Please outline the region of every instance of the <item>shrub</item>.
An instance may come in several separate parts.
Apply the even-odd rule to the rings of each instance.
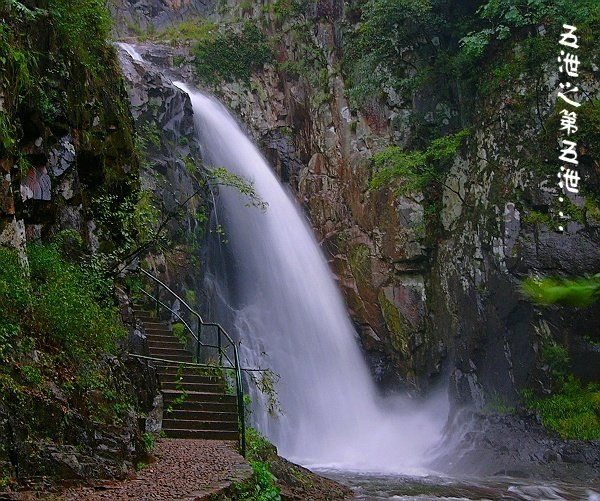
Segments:
[[[172,324],[172,332],[175,337],[183,344],[187,345],[188,341],[187,334],[185,327],[183,323],[176,323]]]
[[[370,183],[371,189],[376,189],[397,180],[402,182],[401,186],[397,189],[397,193],[404,194],[422,192],[433,184],[444,182],[446,162],[453,159],[463,141],[468,135],[467,129],[462,131],[435,140],[424,150],[406,151],[398,147],[389,147],[373,156],[373,161],[375,172]]]
[[[554,381],[561,385],[564,383],[570,363],[568,352],[564,347],[556,343],[545,346],[542,350],[542,357],[549,367],[550,375]]]
[[[0,249],[0,337],[4,342],[0,347],[0,351],[6,351],[6,343],[26,335],[36,343],[73,360],[88,360],[102,352],[115,352],[116,341],[124,337],[125,331],[118,319],[117,312],[107,294],[104,279],[81,266],[66,262],[61,256],[56,245],[30,245],[27,252],[30,270],[28,277],[21,268],[16,251],[8,249]]]
[[[569,376],[558,393],[547,397],[534,397],[531,391],[525,391],[524,396],[525,404],[530,408],[538,411],[543,424],[547,428],[556,432],[561,437],[565,439],[592,440],[600,440],[600,384],[595,383],[583,384],[572,376]]]
[[[196,41],[206,39],[213,35],[218,26],[214,23],[192,18],[184,21],[176,25],[168,27],[161,31],[149,34],[149,38],[164,42],[179,43],[187,41]]]
[[[276,484],[277,479],[270,470],[269,458],[276,454],[276,449],[269,441],[253,428],[247,428],[246,432],[247,446],[247,458],[254,472],[253,480],[251,483],[237,484],[235,487],[235,499],[243,500],[270,501],[280,500],[280,490]]]
[[[222,80],[230,81],[237,80],[247,81],[253,72],[261,69],[270,60],[272,55],[265,36],[256,25],[246,22],[239,33],[230,28],[208,34],[205,38],[199,41],[194,50],[196,71],[199,77],[208,83],[215,84]]]
[[[48,11],[60,42],[61,50],[73,61],[80,62],[87,68],[93,72],[101,71],[108,50],[112,50],[106,42],[110,35],[111,21],[109,13],[103,0],[48,0]]]
[[[415,48],[429,43],[427,32],[433,21],[431,1],[427,0],[369,0],[362,8],[361,22],[356,31],[347,37],[345,49],[347,56],[344,65],[350,77],[351,85],[349,95],[354,105],[361,106],[381,92],[385,85],[396,89],[402,86],[407,68],[402,58],[406,47]]]

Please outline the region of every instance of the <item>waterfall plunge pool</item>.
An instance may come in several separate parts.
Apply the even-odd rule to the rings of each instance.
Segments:
[[[506,477],[452,477],[434,474],[416,475],[398,475],[356,472],[327,468],[310,468],[316,473],[336,481],[349,487],[354,491],[356,499],[372,501],[381,500],[519,500],[527,501],[552,500],[575,500],[600,501],[600,489],[555,481],[547,481]]]

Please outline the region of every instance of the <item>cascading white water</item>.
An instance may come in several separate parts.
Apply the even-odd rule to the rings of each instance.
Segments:
[[[242,359],[250,366],[270,368],[281,376],[276,390],[283,414],[275,418],[263,410],[254,412],[255,425],[277,445],[281,454],[305,465],[325,465],[359,470],[400,471],[415,468],[423,463],[427,449],[439,439],[446,416],[445,405],[437,403],[422,407],[400,398],[382,400],[377,393],[357,343],[357,337],[331,273],[311,230],[291,196],[287,194],[259,152],[220,103],[180,83],[174,84],[189,94],[193,107],[198,136],[206,162],[216,167],[224,167],[252,182],[257,193],[268,206],[266,211],[249,205],[236,189],[225,187],[220,188],[219,211],[230,253],[234,258],[235,279],[233,285],[236,302],[235,327],[242,342]],[[255,401],[263,398],[255,392],[252,396]]]
[[[135,47],[130,44],[122,42],[117,42],[116,45],[126,51],[131,57],[134,61],[143,62],[144,62],[143,58],[135,48]]]

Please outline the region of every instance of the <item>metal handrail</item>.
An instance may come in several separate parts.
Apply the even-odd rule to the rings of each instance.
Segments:
[[[199,362],[200,358],[200,346],[204,346],[217,348],[219,359],[219,367],[225,369],[233,369],[235,372],[236,392],[238,413],[240,428],[240,447],[242,455],[245,456],[246,452],[245,406],[243,395],[242,376],[237,346],[229,334],[223,329],[221,325],[211,322],[204,322],[201,315],[192,308],[167,285],[154,275],[143,269],[139,268],[141,272],[154,281],[156,288],[156,294],[154,297],[146,291],[141,289],[144,293],[155,301],[157,318],[159,318],[160,306],[163,306],[180,319],[196,341],[196,361]],[[168,292],[198,320],[197,333],[195,333],[183,318],[160,300],[160,293],[161,287]],[[204,344],[200,341],[201,335],[201,328],[204,326],[217,326],[218,338],[217,346]],[[223,348],[222,335],[233,349],[233,363]],[[230,367],[223,367],[223,355],[231,365]]]
[[[193,331],[193,330],[181,315],[179,315],[176,311],[172,309],[166,304],[159,300],[158,299],[159,304],[168,310],[172,315],[176,316],[178,320],[180,320],[184,327],[188,329],[195,341],[201,345],[201,346],[213,348],[218,348],[217,345],[206,344],[201,342],[196,336]],[[137,288],[144,294],[150,298],[154,301],[157,299],[151,294],[146,291],[141,287]],[[231,362],[228,357],[227,357],[231,364],[233,366]]]
[[[176,365],[182,365],[194,367],[200,367],[204,368],[213,369],[234,370],[234,367],[221,366],[217,365],[209,364],[204,364],[193,362],[189,362],[179,361],[171,359],[167,359],[156,357],[141,355],[133,353],[127,354],[132,357],[137,358],[144,360],[160,362],[162,363]],[[240,370],[250,372],[264,372],[269,369],[247,368],[241,367]]]

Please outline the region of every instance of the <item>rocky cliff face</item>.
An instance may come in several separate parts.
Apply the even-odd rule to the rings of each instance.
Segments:
[[[553,212],[558,194],[552,167],[556,143],[545,139],[554,104],[558,73],[551,63],[542,62],[542,77],[524,74],[497,92],[480,98],[471,114],[464,114],[457,103],[444,99],[447,89],[427,89],[406,98],[391,91],[359,108],[352,107],[340,66],[344,55],[344,32],[352,21],[343,2],[317,2],[289,16],[278,16],[276,11],[229,4],[235,14],[261,21],[264,31],[273,35],[277,62],[244,83],[224,83],[216,89],[247,123],[282,177],[294,187],[329,255],[376,376],[383,381],[424,389],[448,372],[455,401],[483,406],[497,398],[513,403],[523,387],[545,388],[548,368],[542,354],[544,346],[557,340],[569,348],[577,375],[595,378],[585,360],[597,360],[597,350],[581,337],[597,332],[600,313],[596,307],[581,311],[536,308],[518,291],[521,278],[530,273],[581,275],[599,269],[599,207],[582,196],[571,198],[571,220],[562,234],[546,217],[541,222],[536,216]],[[370,190],[371,156],[390,144],[406,145],[420,133],[414,123],[442,122],[442,128],[468,118],[472,136],[454,159],[440,197],[437,224],[430,224],[422,195],[398,196],[393,189]],[[581,73],[580,86],[592,100],[600,88],[589,66]],[[597,189],[598,162],[587,157],[589,190]],[[542,167],[534,166],[532,150],[542,150]],[[296,61],[306,66],[301,69],[293,66]]]
[[[172,69],[172,58],[186,52],[158,45],[137,46],[142,60],[135,60],[121,45],[120,52],[121,64],[131,105],[131,110],[140,139],[139,143],[141,158],[140,179],[143,191],[151,194],[153,203],[159,208],[160,216],[154,225],[158,228],[164,226],[157,239],[141,254],[156,273],[193,307],[198,307],[200,300],[195,291],[202,289],[207,235],[210,230],[210,213],[212,205],[212,196],[207,181],[200,150],[196,137],[192,107],[187,94],[172,83],[186,80],[191,75]]]
[[[588,364],[599,356],[592,342],[600,321],[598,307],[579,311],[535,307],[519,293],[520,280],[529,273],[576,275],[598,270],[600,234],[597,197],[598,162],[588,155],[585,159],[589,195],[571,198],[568,207],[571,220],[562,234],[548,215],[556,210],[555,134],[551,133],[557,75],[551,55],[539,62],[540,71],[509,77],[492,91],[469,101],[449,78],[404,96],[389,88],[358,106],[349,99],[347,76],[343,69],[349,33],[357,25],[356,5],[333,0],[302,4],[230,2],[217,8],[212,19],[234,27],[246,19],[260,27],[273,51],[273,61],[246,79],[224,78],[218,85],[199,72],[193,73],[193,57],[179,52],[177,62],[196,82],[218,94],[243,120],[280,175],[294,188],[331,260],[376,379],[388,388],[403,386],[423,390],[449,376],[454,401],[482,406],[497,400],[513,403],[524,386],[544,390],[548,383],[548,365],[543,356],[544,347],[557,341],[568,347],[576,374],[593,378]],[[369,185],[373,175],[372,155],[391,145],[406,146],[418,142],[423,130],[434,125],[444,132],[468,125],[471,136],[455,156],[437,198],[434,214],[421,193],[399,196],[394,187],[374,189]],[[589,65],[582,72],[580,86],[591,101],[599,96],[599,87]],[[423,63],[407,48],[408,57],[417,66]],[[172,44],[185,46],[185,41],[173,39]]]
[[[210,14],[214,7],[214,1],[207,2],[199,0],[142,0],[138,1],[132,0],[110,0],[108,3],[112,16],[115,21],[114,32],[118,35],[131,35],[140,36],[185,21],[191,17],[200,16]]]
[[[7,75],[0,88],[0,110],[2,118],[2,148],[0,152],[3,180],[0,211],[0,243],[22,248],[25,241],[46,240],[66,228],[78,232],[92,251],[117,252],[126,238],[122,223],[114,217],[119,208],[132,202],[138,185],[138,164],[134,148],[134,134],[119,67],[114,52],[110,46],[98,48],[99,54],[88,55],[94,62],[72,61],[72,50],[66,41],[58,41],[62,33],[47,22],[41,12],[35,16],[12,16],[9,30],[3,31],[3,72]]]

